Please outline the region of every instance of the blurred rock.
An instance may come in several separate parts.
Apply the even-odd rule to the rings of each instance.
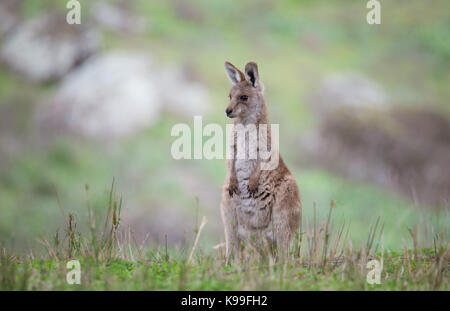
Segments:
[[[148,27],[146,20],[144,18],[134,15],[124,8],[122,7],[112,5],[108,3],[102,2],[96,2],[92,7],[91,11],[94,19],[99,25],[109,30],[114,31],[121,31],[135,33],[142,33],[146,31]]]
[[[73,68],[81,63],[100,48],[101,42],[101,34],[96,30],[85,25],[68,25],[64,14],[46,14],[33,19],[20,25],[9,34],[1,50],[1,59],[10,69],[35,82],[45,82],[59,79]]]
[[[207,103],[207,94],[205,88],[198,84],[187,81],[180,72],[170,69],[162,69],[145,54],[129,52],[110,52],[90,59],[64,79],[57,93],[51,101],[51,106],[45,114],[44,123],[55,123],[69,128],[73,132],[92,138],[115,138],[127,136],[152,125],[158,118],[162,108],[167,106],[169,110],[177,110],[178,113],[191,116],[197,113],[204,113]]]
[[[343,107],[352,108],[358,108],[369,107],[373,108],[378,107],[386,107],[388,103],[386,95],[378,85],[360,73],[352,72],[351,73],[339,74],[338,73],[327,76],[324,80],[318,91],[314,95],[312,100],[313,104],[312,108],[316,111],[319,117],[326,117]]]
[[[144,54],[114,52],[92,58],[64,79],[61,86],[52,102],[53,120],[63,122],[70,130],[85,136],[103,138],[125,136],[152,124],[157,118],[162,104],[157,86],[156,76],[152,64]]]
[[[208,111],[208,92],[205,86],[198,82],[189,81],[183,71],[177,68],[171,67],[162,69],[159,81],[159,86],[166,110],[174,114],[177,114],[183,116],[187,116],[202,115]]]
[[[19,12],[19,0],[3,0],[0,3],[0,39],[4,35],[11,31],[20,21]]]
[[[450,199],[450,120],[436,112],[420,109],[415,109],[379,107],[383,97],[372,91],[358,93],[372,94],[365,96],[366,100],[362,105],[355,102],[356,98],[364,99],[363,95],[345,101],[351,104],[334,107],[334,103],[351,96],[350,94],[328,97],[330,111],[323,112],[319,119],[319,126],[308,138],[306,142],[306,150],[310,160],[321,166],[354,179],[373,182],[390,190],[401,193],[419,204],[438,206],[448,206]],[[324,99],[325,94],[314,97]],[[344,92],[336,90],[335,95]],[[347,88],[348,92],[358,92]],[[370,97],[372,104],[368,105]]]

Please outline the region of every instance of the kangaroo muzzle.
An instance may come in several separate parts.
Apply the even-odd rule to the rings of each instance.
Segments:
[[[233,111],[233,109],[229,108],[227,108],[225,112],[226,112],[227,117],[231,117],[231,115]]]

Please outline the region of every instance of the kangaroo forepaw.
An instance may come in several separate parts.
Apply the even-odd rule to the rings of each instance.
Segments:
[[[255,180],[250,179],[248,186],[248,191],[250,196],[254,197],[257,194],[258,190],[258,180],[254,181]]]
[[[228,187],[228,191],[231,198],[235,192],[237,194],[239,195],[240,193],[238,186],[237,180],[231,180],[229,185]]]

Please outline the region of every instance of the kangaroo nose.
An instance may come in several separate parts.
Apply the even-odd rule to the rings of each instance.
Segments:
[[[230,116],[231,112],[232,114],[232,109],[228,108],[227,107],[226,112],[227,116]]]

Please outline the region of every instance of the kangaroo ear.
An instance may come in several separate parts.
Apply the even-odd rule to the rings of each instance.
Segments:
[[[244,80],[245,78],[244,74],[232,64],[228,62],[225,62],[225,66],[226,72],[232,84],[236,84]]]
[[[258,87],[260,82],[259,81],[258,65],[254,62],[249,62],[245,67],[245,74],[246,80],[250,82],[254,87]]]

